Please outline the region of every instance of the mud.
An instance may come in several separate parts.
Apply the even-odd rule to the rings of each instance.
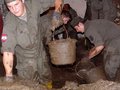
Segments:
[[[1,80],[0,78],[0,90],[120,90],[120,83],[113,82],[111,81],[103,80],[99,80],[95,83],[87,84],[81,84],[83,85],[74,82],[66,81],[65,85],[61,88],[59,89],[57,89],[53,88],[55,89],[50,89],[46,87],[43,85],[35,83],[35,82],[23,80],[17,80],[16,82],[12,83],[6,83],[2,81]]]
[[[95,70],[91,70],[91,73],[90,70],[87,74],[86,72],[87,78],[89,81],[86,80],[86,77],[84,77],[84,79],[79,77],[75,71],[76,66],[77,64],[87,51],[87,50],[90,46],[89,47],[88,45],[86,50],[86,47],[83,46],[81,42],[78,42],[77,45],[77,58],[75,63],[71,65],[53,65],[51,62],[49,63],[52,71],[53,81],[52,79],[53,83],[52,82],[53,86],[53,87],[55,90],[60,89],[65,86],[66,81],[67,82],[70,82],[75,83],[80,85],[83,84],[90,83],[90,79],[92,82],[96,82],[96,81],[100,79],[101,78],[95,79],[93,80],[95,81],[93,81],[91,77],[87,77],[91,75],[88,74],[92,73],[92,71],[94,72]],[[0,80],[0,90],[46,90],[47,88],[43,85],[41,85],[35,82],[30,81],[20,80],[19,79],[15,82],[11,84],[8,84],[2,81],[2,77]],[[5,75],[4,68],[2,62],[2,56],[0,56],[0,75],[1,77]],[[100,65],[99,60],[100,59],[101,62],[101,57],[99,57],[97,58],[96,58],[98,62],[97,63],[95,62],[96,67],[98,65]],[[14,65],[14,71],[13,69],[15,76],[17,73],[17,72],[15,68],[15,63]],[[81,67],[82,68],[80,64],[78,67],[78,71]],[[88,66],[84,66],[82,67],[86,67]],[[65,90],[67,90],[66,88]],[[36,86],[37,85],[39,86]]]
[[[22,80],[17,78],[14,82],[9,83],[4,81],[4,79],[2,76],[0,79],[0,90],[47,90],[45,87],[45,86],[38,84],[40,83],[30,81],[28,80]]]
[[[1,75],[0,82],[0,90],[120,90],[120,86],[119,83],[111,82],[104,79],[106,79],[102,68],[98,66],[102,66],[102,55],[97,56],[94,61],[93,59],[92,61],[95,65],[95,67],[91,67],[91,65],[88,69],[88,65],[81,67],[83,65],[78,65],[78,70],[82,69],[87,67],[87,72],[83,73],[84,74],[84,78],[79,77],[75,71],[76,66],[79,62],[82,57],[84,56],[87,51],[91,46],[87,46],[87,48],[83,46],[82,46],[81,42],[78,42],[77,51],[77,58],[75,63],[71,65],[67,65],[57,66],[50,63],[51,71],[52,69],[53,81],[53,89],[48,89],[47,87],[36,82],[31,81],[27,80],[22,80],[18,78],[17,78],[15,82],[11,83],[8,83],[4,82],[2,77],[3,77],[5,73],[4,72],[4,68],[2,62],[2,56],[0,56],[0,77]],[[15,67],[14,68],[14,74],[17,74]]]
[[[79,85],[75,83],[71,82],[66,82],[65,86],[61,89],[59,90],[120,90],[120,83],[117,83],[109,81],[104,80],[100,80],[95,83],[87,84]]]

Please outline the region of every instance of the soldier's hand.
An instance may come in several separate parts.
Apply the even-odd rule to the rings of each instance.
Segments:
[[[63,0],[55,0],[55,11],[60,12],[61,12],[62,8]]]
[[[90,62],[90,59],[87,57],[83,57],[80,62],[82,63],[86,63]]]
[[[90,69],[96,66],[95,65],[92,61],[91,63],[91,60],[87,57],[85,57],[81,59],[80,64],[82,68],[83,65],[83,68]]]

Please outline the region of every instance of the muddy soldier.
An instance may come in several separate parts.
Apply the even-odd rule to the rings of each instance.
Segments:
[[[115,80],[116,78],[116,74],[120,67],[120,28],[114,23],[110,21],[102,19],[96,20],[88,21],[84,23],[82,18],[79,17],[75,17],[77,18],[73,18],[75,19],[71,21],[72,26],[76,29],[77,33],[78,32],[84,33],[87,38],[94,44],[94,46],[89,52],[82,60],[82,62],[86,62],[84,61],[89,60],[97,55],[101,52],[103,51],[104,55],[104,69],[108,79],[111,80]]]
[[[43,47],[42,41],[41,28],[38,28],[38,27],[40,20],[40,14],[42,13],[50,7],[55,5],[55,12],[59,12],[59,10],[58,10],[61,4],[62,0],[5,0],[7,6],[10,12],[8,12],[8,13],[5,20],[2,36],[2,47],[3,59],[3,63],[5,68],[6,76],[4,80],[9,82],[12,81],[13,81],[13,69],[14,55],[16,55],[17,59],[17,64],[16,69],[17,67],[18,76],[24,79],[30,79],[34,76],[35,72],[38,72],[40,75],[40,79],[44,81],[51,80],[51,72],[49,67],[48,64],[45,51]]]

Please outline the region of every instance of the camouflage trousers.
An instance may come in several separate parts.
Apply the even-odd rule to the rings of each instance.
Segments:
[[[39,57],[38,61],[37,59],[26,59],[22,60],[22,64],[18,58],[17,63],[16,69],[17,67],[17,73],[20,78],[25,79],[32,80],[36,78],[37,78],[37,82],[39,80],[40,83],[44,83],[50,81],[51,81],[52,76],[50,68],[48,63],[47,60],[42,60],[44,59]],[[34,75],[38,74],[37,75],[37,76]]]

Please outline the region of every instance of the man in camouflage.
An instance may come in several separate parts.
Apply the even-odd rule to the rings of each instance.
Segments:
[[[119,72],[120,64],[120,30],[119,26],[118,26],[114,23],[108,20],[102,19],[98,19],[96,20],[86,21],[84,24],[84,20],[82,18],[78,17],[74,18],[71,22],[72,26],[76,29],[77,32],[80,32],[84,34],[90,41],[94,46],[92,47],[84,58],[82,58],[81,62],[85,62],[88,61],[96,56],[102,52],[104,55],[103,60],[104,64],[104,68],[106,75],[109,80],[111,80],[115,81],[117,77],[117,72]]]
[[[20,0],[5,0],[7,6],[10,12],[8,12],[8,13],[5,20],[2,36],[2,48],[3,58],[3,62],[5,69],[6,76],[5,77],[5,81],[13,81],[13,70],[14,54],[17,58],[17,64],[16,69],[17,67],[18,76],[22,78],[23,79],[32,79],[35,73],[38,72],[40,76],[41,82],[43,81],[47,81],[51,80],[51,73],[48,63],[45,51],[43,46],[42,39],[44,34],[42,34],[42,31],[40,27],[38,27],[41,20],[40,18],[40,14],[41,14],[50,7],[55,5],[55,13],[60,11],[58,10],[61,5],[62,0]]]

